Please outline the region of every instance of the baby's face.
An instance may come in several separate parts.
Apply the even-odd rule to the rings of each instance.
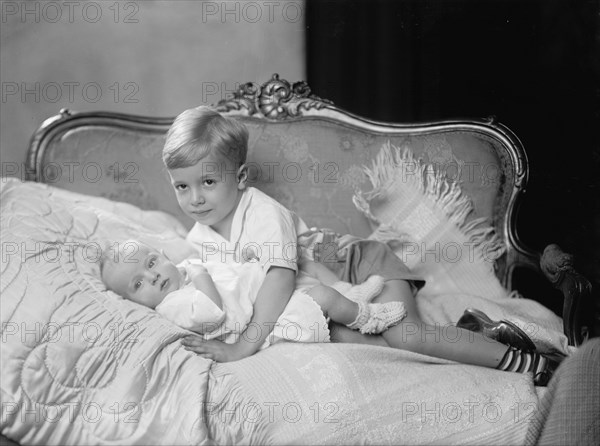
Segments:
[[[102,279],[108,289],[130,300],[153,309],[161,302],[167,294],[180,288],[183,283],[182,275],[177,268],[171,261],[158,251],[144,244],[133,241],[129,241],[121,244],[118,249],[105,264],[102,271]]]

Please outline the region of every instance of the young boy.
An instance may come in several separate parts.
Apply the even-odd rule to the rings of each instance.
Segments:
[[[232,118],[225,117],[205,106],[184,111],[177,117],[168,132],[163,152],[163,160],[167,168],[180,206],[196,223],[186,238],[198,247],[205,256],[216,256],[224,262],[258,261],[266,275],[256,299],[252,321],[262,327],[271,324],[280,316],[294,290],[294,278],[297,271],[296,250],[298,235],[308,230],[306,224],[293,213],[260,191],[247,185],[246,161],[248,132],[244,125]],[[348,246],[343,279],[359,284],[375,272],[386,280],[382,293],[374,301],[381,302],[402,302],[408,314],[403,321],[383,332],[381,336],[365,336],[338,326],[333,339],[394,347],[466,363],[512,371],[531,372],[535,376],[548,377],[549,362],[538,354],[518,350],[473,332],[456,327],[431,326],[422,322],[417,312],[415,301],[416,290],[423,284],[384,244],[365,240],[355,242]],[[226,344],[189,337],[183,341],[186,348],[221,361],[236,360],[254,354],[268,333],[262,329],[263,339],[255,343],[246,342],[244,335],[236,344]]]
[[[107,288],[127,299],[155,310],[160,314],[183,328],[202,334],[205,339],[219,339],[229,343],[237,342],[240,334],[247,326],[251,318],[256,295],[264,278],[261,266],[252,262],[229,264],[218,262],[203,262],[199,259],[188,259],[176,266],[161,252],[137,240],[129,240],[118,244],[116,248],[104,253],[100,266],[102,279]],[[312,277],[302,271],[301,278],[286,308],[273,327],[273,331],[262,347],[283,340],[302,342],[329,342],[328,318],[364,333],[379,333],[400,321],[404,315],[402,303],[373,304],[369,303],[383,289],[383,278],[373,275],[362,285],[353,286],[348,283],[337,281],[326,286],[320,282],[328,277]],[[344,292],[351,300],[339,292]]]

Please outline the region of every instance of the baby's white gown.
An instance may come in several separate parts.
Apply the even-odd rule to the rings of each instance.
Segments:
[[[236,342],[240,335],[248,325],[252,317],[254,302],[265,277],[262,267],[256,262],[229,264],[218,262],[203,262],[199,259],[188,259],[177,266],[186,270],[186,285],[180,289],[169,294],[156,308],[157,312],[181,327],[203,335],[205,339],[218,339],[228,343]],[[304,290],[321,282],[299,270],[296,280],[296,288],[282,314],[273,326],[273,330],[261,347],[261,349],[281,340],[299,342],[329,342],[330,338],[328,323],[320,307]],[[188,268],[196,263],[205,266],[222,298],[223,311],[207,296],[193,286]],[[245,339],[251,341],[260,337],[260,330],[267,330],[272,327],[252,324],[244,334]]]

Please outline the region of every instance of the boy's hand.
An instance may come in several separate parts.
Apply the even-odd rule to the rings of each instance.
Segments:
[[[219,362],[228,362],[240,360],[250,355],[243,347],[243,345],[238,343],[229,344],[216,340],[205,340],[200,336],[186,336],[181,342],[184,348],[189,351],[192,351],[206,358]]]

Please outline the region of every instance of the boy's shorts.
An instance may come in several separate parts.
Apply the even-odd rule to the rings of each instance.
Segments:
[[[355,284],[359,284],[367,280],[369,276],[374,275],[382,276],[386,280],[405,280],[409,282],[414,294],[425,285],[425,281],[422,277],[411,272],[407,266],[400,260],[386,244],[372,240],[360,240],[348,245],[344,268],[341,273],[340,279]]]

